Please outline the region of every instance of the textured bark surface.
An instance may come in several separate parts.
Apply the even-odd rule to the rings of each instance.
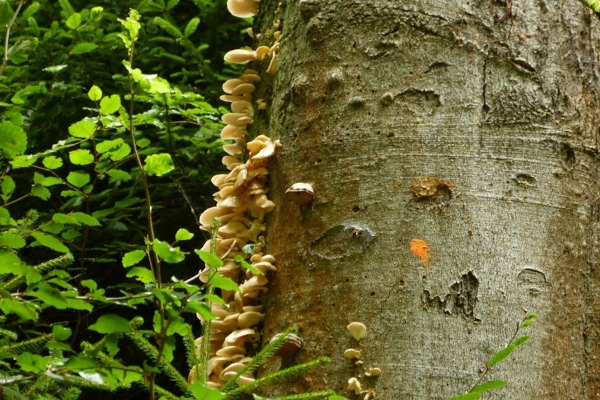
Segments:
[[[596,49],[599,23],[577,2],[519,0],[507,1],[296,0],[283,3],[283,37],[277,77],[262,84],[262,94],[272,93],[268,124],[257,122],[259,132],[281,140],[284,146],[271,164],[271,196],[278,205],[268,221],[268,247],[279,263],[267,296],[266,338],[292,324],[299,324],[306,345],[290,364],[329,354],[333,362],[326,368],[274,389],[271,395],[331,388],[348,397],[346,381],[358,372],[341,354],[349,347],[361,348],[366,367],[376,366],[384,370],[380,379],[361,378],[362,383],[391,399],[442,399],[465,392],[476,380],[486,360],[507,343],[525,309],[540,315],[528,332],[533,338],[490,373],[489,378],[507,380],[509,385],[486,399],[592,399],[600,396],[598,345],[598,231],[600,214],[598,160],[598,73]],[[283,192],[294,182],[312,182],[316,194],[313,204],[301,207],[284,199]],[[262,0],[257,25],[270,26],[276,4],[273,0]],[[344,327],[351,321],[360,321],[368,326],[367,336],[357,344]],[[426,263],[409,250],[413,238],[430,244]]]

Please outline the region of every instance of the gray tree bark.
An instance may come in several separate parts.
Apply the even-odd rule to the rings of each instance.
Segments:
[[[293,324],[300,325],[305,347],[288,365],[330,354],[331,365],[273,390],[272,395],[330,388],[349,398],[359,398],[346,392],[347,380],[360,372],[342,354],[349,347],[362,349],[364,365],[382,368],[380,379],[360,378],[363,385],[390,399],[442,399],[466,392],[477,379],[490,356],[506,345],[526,309],[540,315],[528,332],[533,338],[491,372],[488,378],[507,380],[510,385],[483,398],[494,399],[588,399],[600,397],[598,345],[599,279],[598,262],[599,202],[598,143],[598,20],[577,1],[491,0],[413,1],[401,0],[295,0],[282,3],[283,34],[277,75],[263,82],[258,94],[271,99],[267,118],[255,123],[257,130],[283,142],[283,147],[271,165],[271,196],[278,206],[268,219],[268,251],[277,257],[279,271],[272,278],[266,302],[265,339]],[[301,206],[285,200],[283,193],[294,182],[312,182],[316,195],[311,205]],[[277,0],[262,0],[256,27],[271,27]],[[363,321],[369,331],[358,344],[345,329],[350,321]],[[427,261],[416,256],[409,246],[415,238],[429,245]]]

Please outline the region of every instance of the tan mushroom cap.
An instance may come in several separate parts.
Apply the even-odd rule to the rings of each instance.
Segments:
[[[229,378],[224,376],[226,373],[233,372],[235,376],[235,372],[244,367],[244,364],[237,362],[238,363],[233,363],[229,365],[220,372],[219,377],[221,380],[225,381]]]
[[[299,182],[294,184],[286,190],[285,195],[288,199],[299,205],[308,204],[313,200],[314,195],[314,191],[311,184]]]
[[[228,11],[234,16],[240,18],[248,18],[257,15],[259,10],[259,1],[255,0],[228,0],[227,5]]]
[[[245,348],[240,347],[236,346],[227,346],[220,349],[216,352],[216,356],[230,358],[237,355],[242,355],[246,352]]]
[[[221,118],[224,123],[238,128],[245,128],[247,124],[252,124],[253,120],[245,113],[227,113],[229,114],[224,114]]]
[[[360,383],[357,378],[353,377],[348,380],[348,386],[347,391],[351,392],[354,391],[354,393],[358,395],[361,392],[362,388]]]
[[[345,350],[344,355],[345,358],[350,359],[360,359],[362,354],[360,350],[358,350],[350,348],[350,349]]]
[[[235,49],[226,53],[224,57],[224,61],[229,62],[235,64],[245,64],[249,62],[257,60],[257,56],[254,50],[239,49]]]
[[[356,340],[360,340],[365,335],[366,331],[366,326],[363,324],[359,322],[351,322],[347,327],[347,328]]]
[[[264,314],[256,312],[250,311],[249,312],[245,312],[241,314],[238,318],[238,325],[242,328],[248,328],[256,325],[261,322],[264,318]]]
[[[236,87],[242,84],[246,84],[249,83],[245,80],[239,79],[240,78],[236,78],[234,79],[230,79],[224,82],[222,86],[222,90],[226,93],[231,94]],[[245,99],[240,99],[243,100]]]
[[[253,84],[249,83],[245,83],[239,85],[235,87],[231,94],[234,96],[239,96],[248,95],[252,94],[255,90],[255,86]]]
[[[372,368],[374,367],[370,368],[368,372],[365,373],[365,376],[376,377],[381,376],[382,372],[380,368]]]

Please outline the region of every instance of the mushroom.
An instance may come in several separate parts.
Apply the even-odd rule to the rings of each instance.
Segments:
[[[257,15],[259,10],[259,0],[227,0],[227,6],[228,10],[233,16],[241,18],[248,18]]]
[[[300,349],[302,345],[302,341],[300,337],[293,333],[289,333],[286,338],[287,340],[285,344],[273,355],[279,357],[286,357],[291,355],[295,353]],[[271,338],[270,342],[271,342],[283,334],[279,333]]]
[[[374,367],[370,368],[368,372],[365,373],[365,376],[370,377],[377,377],[381,376],[381,372],[382,373],[380,368],[372,368]]]
[[[360,383],[357,378],[353,377],[348,380],[348,386],[347,391],[351,392],[354,391],[354,393],[358,395],[361,392],[362,388]]]
[[[344,353],[344,357],[348,359],[360,359],[362,354],[360,350],[358,350],[350,348],[351,349],[347,349]]]
[[[256,325],[264,319],[264,314],[263,314],[256,312],[248,311],[250,312],[245,312],[240,315],[238,319],[238,323],[241,329],[242,328],[248,328],[252,326]]]
[[[347,328],[355,339],[358,341],[365,335],[366,331],[366,326],[363,324],[359,322],[351,322],[347,327]]]
[[[309,203],[313,200],[314,195],[314,191],[310,183],[303,183],[299,182],[294,184],[286,190],[285,195],[288,199],[299,205],[303,205]]]

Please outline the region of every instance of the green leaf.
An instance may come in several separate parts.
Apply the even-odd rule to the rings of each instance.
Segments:
[[[70,53],[73,55],[78,55],[88,53],[94,50],[98,47],[96,44],[92,43],[84,42],[85,43],[80,43],[74,46]]]
[[[209,307],[205,304],[201,302],[197,301],[190,301],[185,305],[184,311],[189,312],[198,313],[205,320],[212,320],[216,318],[212,313]]]
[[[81,22],[81,15],[78,13],[72,13],[66,22],[67,27],[73,30],[77,29],[80,26]]]
[[[507,385],[507,382],[500,380],[492,380],[494,381],[489,381],[479,385],[475,386],[470,392],[471,393],[482,393],[488,391],[499,389]]]
[[[78,192],[73,190],[64,190],[66,191],[62,191],[60,195],[63,197],[74,197],[81,196],[81,193]]]
[[[76,299],[68,298],[67,296],[67,300],[68,308],[78,310],[84,310],[90,312],[95,308],[92,305],[85,301],[81,299]]]
[[[227,277],[223,277],[217,273],[213,274],[215,275],[211,275],[210,281],[207,283],[214,287],[225,290],[234,291],[240,291],[239,287],[234,281]]]
[[[72,356],[74,357],[70,357],[65,363],[63,367],[69,370],[77,372],[85,370],[98,370],[98,364],[93,360],[89,358]]]
[[[55,222],[63,224],[79,225],[78,221],[74,218],[71,216],[61,213],[56,213],[52,215],[52,220]]]
[[[40,228],[42,231],[56,235],[63,231],[65,227],[63,223],[51,222],[51,223]]]
[[[62,233],[61,232],[61,237],[65,240],[70,241],[73,239],[78,237],[82,235],[81,234],[78,230],[72,229],[70,229],[66,231]]]
[[[3,157],[10,159],[14,158],[16,156],[23,154],[27,145],[27,138],[25,132],[19,127],[6,120],[0,123],[0,147]]]
[[[143,283],[153,283],[155,279],[153,274],[152,271],[147,268],[141,267],[134,267],[126,273],[126,277],[132,278],[136,278],[138,280]]]
[[[131,175],[127,172],[122,170],[116,169],[112,169],[106,172],[112,179],[119,180],[127,181],[132,179]]]
[[[102,97],[102,91],[98,86],[94,85],[91,88],[88,93],[88,97],[93,101],[99,101]]]
[[[163,242],[157,239],[153,245],[153,249],[155,253],[167,263],[179,263],[185,259],[185,255],[181,252],[179,247],[174,248],[170,246],[167,242]]]
[[[58,309],[63,309],[67,308],[67,300],[62,295],[59,290],[44,282],[37,282],[35,291],[29,291],[29,294],[36,297],[46,304],[54,307]]]
[[[205,386],[201,383],[195,383],[190,385],[189,389],[192,394],[196,400],[225,400],[226,396],[216,389],[212,389]]]
[[[206,294],[202,297],[206,300],[210,301],[223,305],[227,305],[227,304],[220,296],[213,294]]]
[[[26,270],[24,264],[17,255],[9,251],[0,251],[0,274],[9,274],[24,275]]]
[[[131,148],[128,144],[124,143],[115,150],[109,152],[110,158],[113,161],[118,161],[126,157],[127,156],[131,153]]]
[[[38,314],[32,302],[23,302],[15,300],[8,298],[2,298],[0,301],[0,309],[6,314],[15,314],[20,318],[24,320],[31,320],[36,321],[38,317]]]
[[[149,139],[145,138],[142,138],[136,141],[136,145],[141,148],[144,148],[150,145],[151,143]]]
[[[119,95],[115,94],[110,96],[105,96],[102,100],[100,104],[100,112],[105,115],[114,113],[120,109],[121,105],[121,101]]]
[[[106,335],[104,339],[104,343],[107,350],[110,356],[113,357],[117,354],[119,350],[118,343],[118,335],[113,333],[112,334]]]
[[[122,263],[123,267],[127,268],[137,264],[138,263],[143,259],[146,257],[146,252],[142,250],[136,250],[125,253],[122,259]]]
[[[194,236],[195,235],[183,228],[181,228],[176,232],[175,239],[178,241],[189,240],[193,238]]]
[[[6,175],[2,181],[0,185],[0,186],[2,193],[2,198],[5,202],[6,201],[11,197],[16,187],[16,185],[14,181],[10,176]]]
[[[50,361],[50,357],[44,357],[36,354],[32,354],[28,352],[21,353],[17,357],[17,363],[24,371],[29,372],[38,373],[46,371],[48,362]]]
[[[26,242],[22,237],[16,234],[11,232],[5,231],[0,234],[0,246],[5,246],[9,248],[9,249],[14,248],[21,248],[25,247]]]
[[[129,332],[133,329],[130,324],[127,320],[120,316],[115,314],[107,314],[101,316],[94,324],[88,327],[88,329],[104,334],[125,332]]]
[[[74,212],[70,214],[70,215],[74,218],[80,223],[89,226],[101,226],[100,222],[94,217],[88,214],[81,212]]]
[[[201,20],[197,17],[193,17],[188,23],[184,31],[184,36],[187,38],[193,34],[196,30]]]
[[[68,131],[72,136],[85,139],[90,137],[94,134],[96,126],[93,122],[84,120],[73,124],[69,127]]]
[[[71,162],[76,165],[86,165],[90,164],[94,162],[94,157],[89,150],[83,149],[77,149],[69,152],[69,158]]]
[[[208,265],[213,268],[219,268],[223,266],[223,262],[220,258],[213,254],[212,253],[200,250],[194,250],[195,253]]]
[[[115,148],[123,143],[123,139],[118,138],[118,139],[111,140],[107,140],[96,144],[96,151],[99,153],[104,153],[110,150]]]
[[[32,186],[32,188],[31,193],[35,196],[41,198],[42,200],[46,200],[50,198],[51,194],[49,190],[40,184],[36,184]]]
[[[476,400],[480,398],[481,397],[481,393],[470,393],[462,395],[461,395],[450,398],[447,400]]]
[[[68,248],[57,239],[55,237],[44,234],[40,232],[32,232],[31,235],[33,237],[42,245],[56,251],[66,253],[70,252]]]
[[[164,153],[160,154],[156,154],[146,157],[145,162],[144,170],[151,176],[155,175],[157,176],[161,176],[169,172],[174,169],[174,165],[170,155],[171,154]]]
[[[80,188],[84,186],[90,182],[90,178],[89,174],[86,173],[81,171],[73,171],[69,173],[67,177],[67,181],[73,185],[78,188]]]
[[[72,332],[71,328],[66,328],[60,325],[54,325],[52,331],[53,334],[57,340],[66,340],[71,336]]]
[[[54,156],[48,156],[43,159],[42,162],[45,167],[49,169],[55,169],[60,168],[63,164],[63,163],[62,159]]]

